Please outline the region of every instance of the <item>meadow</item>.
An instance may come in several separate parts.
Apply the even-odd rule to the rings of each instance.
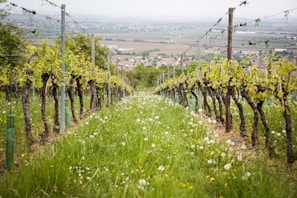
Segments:
[[[77,127],[68,129],[66,133],[58,137],[54,142],[42,147],[38,147],[34,154],[22,153],[19,160],[19,166],[10,172],[6,172],[1,175],[1,181],[0,196],[5,197],[207,197],[296,197],[296,168],[287,169],[280,159],[270,160],[264,152],[255,152],[255,148],[251,147],[248,141],[237,141],[214,130],[210,122],[197,115],[189,109],[185,109],[171,100],[156,96],[144,94],[134,96],[126,97],[119,102],[107,108],[103,108],[100,112],[90,114],[88,118],[81,121]]]

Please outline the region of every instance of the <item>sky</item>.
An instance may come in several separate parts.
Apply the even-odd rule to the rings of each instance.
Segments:
[[[49,1],[57,5],[65,4],[67,12],[72,15],[79,14],[92,14],[110,16],[128,16],[139,17],[137,16],[152,17],[166,16],[177,17],[201,17],[216,18],[222,16],[227,12],[229,7],[237,7],[234,16],[236,17],[255,18],[259,18],[277,14],[278,17],[285,17],[284,11],[294,9],[289,12],[288,17],[297,17],[297,0],[247,0],[248,4],[245,6],[238,6],[243,0],[240,1],[236,0],[48,0]],[[60,11],[59,9],[46,3],[47,0],[7,0],[28,9],[34,10],[38,13],[46,14]]]

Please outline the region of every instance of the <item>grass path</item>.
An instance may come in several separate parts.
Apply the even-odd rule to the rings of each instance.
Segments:
[[[74,131],[70,131],[62,139],[46,147],[44,151],[29,157],[24,155],[19,171],[4,174],[1,180],[0,197],[153,197],[242,197],[293,197],[296,192],[296,185],[290,177],[290,173],[279,175],[278,171],[269,167],[266,163],[266,159],[262,157],[247,161],[242,153],[246,148],[245,144],[239,145],[231,140],[221,142],[218,134],[210,130],[206,124],[191,112],[168,100],[155,96],[142,95],[126,98],[117,104],[91,115],[89,120],[85,122]]]

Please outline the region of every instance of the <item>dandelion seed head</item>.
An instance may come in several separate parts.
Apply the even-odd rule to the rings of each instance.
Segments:
[[[162,171],[166,170],[164,169],[166,168],[162,165],[160,165],[157,170]]]
[[[231,163],[228,163],[224,165],[224,169],[227,170],[229,170],[231,167]]]
[[[246,145],[244,144],[242,144],[241,149],[243,150],[247,149]]]
[[[228,144],[231,144],[232,141],[229,139],[225,142]]]
[[[242,154],[240,153],[237,157],[238,162],[239,161],[242,161]]]
[[[138,185],[145,186],[147,182],[146,181],[145,179],[139,179],[138,183],[140,184]]]
[[[282,133],[286,133],[286,129],[285,131],[283,128]]]

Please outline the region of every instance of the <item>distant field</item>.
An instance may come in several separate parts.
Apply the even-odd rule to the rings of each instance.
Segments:
[[[187,56],[193,55],[197,54],[197,40],[205,33],[205,29],[201,28],[200,29],[182,30],[158,32],[115,33],[108,33],[100,34],[103,39],[100,43],[107,45],[113,45],[123,49],[129,49],[129,52],[134,52],[138,54],[148,50],[159,49],[159,51],[151,53],[151,55],[163,54],[174,55],[180,55],[185,52]],[[292,40],[288,39],[286,34],[279,32],[274,32],[273,35],[271,31],[265,30],[256,34],[254,33],[245,34],[241,33],[233,33],[233,50],[236,51],[268,51],[277,48],[286,48],[291,49],[290,52],[297,53],[297,47],[292,46]],[[208,52],[225,51],[227,50],[227,33],[222,34],[220,33],[209,33],[201,42],[202,51]],[[268,41],[266,46],[265,41]]]
[[[146,51],[151,51],[150,56],[156,56],[159,54],[164,54],[176,56],[183,54],[187,56],[197,55],[198,39],[206,33],[206,28],[201,27],[196,29],[173,30],[155,31],[144,31],[124,33],[108,33],[96,34],[102,37],[101,44],[108,45],[117,46],[123,53],[127,53],[140,55]],[[255,33],[233,33],[233,41],[232,39],[233,52],[238,52],[240,51],[249,53],[253,53],[262,50],[263,52],[270,51],[277,48],[285,49],[297,55],[297,49],[296,40],[289,39],[290,35],[296,35],[296,31],[292,29],[288,29],[287,32],[278,30],[264,29]],[[203,54],[215,52],[227,52],[227,33],[225,30],[224,34],[211,32],[200,41],[201,47],[201,51]],[[48,44],[54,44],[54,40],[49,40]],[[34,43],[38,43],[41,41],[36,39]]]

